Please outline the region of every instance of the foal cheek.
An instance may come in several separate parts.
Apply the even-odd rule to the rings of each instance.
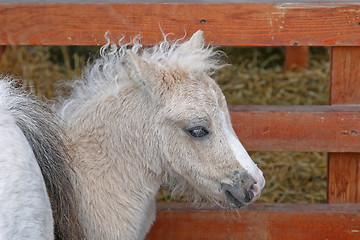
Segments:
[[[191,166],[190,162],[193,161],[193,157],[191,153],[191,146],[187,145],[186,142],[182,141],[180,135],[180,138],[171,133],[172,134],[166,134],[162,139],[161,147],[160,147],[162,154],[163,163],[175,172],[180,175],[188,175],[189,171],[185,171]]]

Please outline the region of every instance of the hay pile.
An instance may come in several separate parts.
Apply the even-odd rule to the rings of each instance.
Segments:
[[[284,52],[283,48],[223,48],[228,56],[228,62],[234,65],[221,70],[215,77],[224,92],[229,104],[287,105],[328,104],[329,65],[327,48],[311,49],[311,56],[308,69],[300,73],[285,72],[283,68]],[[295,153],[273,152],[251,152],[250,154],[254,160],[264,172],[267,183],[263,194],[259,201],[272,203],[277,202],[326,202],[326,163],[327,155],[323,153]],[[23,79],[25,86],[43,100],[53,99],[55,91],[54,83],[61,79],[68,79],[80,74],[87,58],[94,55],[98,49],[97,47],[38,47],[20,46],[18,47],[7,47],[0,60],[0,70],[2,74],[13,74]],[[169,201],[170,197],[169,191],[162,188],[157,200],[162,201]]]
[[[40,99],[45,101],[53,99],[56,92],[54,84],[60,80],[66,79],[70,79],[81,74],[82,69],[86,62],[89,56],[93,56],[98,51],[99,47],[83,47],[45,46],[7,46],[3,54],[0,59],[0,74],[5,75],[9,74],[14,75],[23,81],[23,85]]]

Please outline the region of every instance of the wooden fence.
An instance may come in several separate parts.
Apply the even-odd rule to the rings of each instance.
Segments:
[[[200,28],[204,31],[205,39],[214,45],[237,46],[331,46],[330,106],[231,106],[232,121],[239,138],[248,150],[269,151],[329,151],[328,164],[328,204],[255,204],[237,212],[204,208],[200,210],[191,209],[185,204],[159,204],[157,220],[147,239],[344,239],[360,239],[360,106],[360,34],[360,1],[331,0],[311,2],[306,0],[232,0],[215,2],[214,0],[170,0],[166,2],[106,0],[102,1],[90,0],[65,0],[60,3],[43,3],[35,0],[31,3],[23,3],[19,0],[10,1],[0,0],[0,45],[101,45],[105,43],[104,33],[109,30],[113,36],[132,36],[143,33],[142,44],[149,45],[159,42],[162,38],[159,27],[180,37],[187,31],[189,36]]]

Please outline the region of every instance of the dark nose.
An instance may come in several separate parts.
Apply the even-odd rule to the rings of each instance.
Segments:
[[[230,203],[231,204],[236,206],[237,207],[241,207],[245,204],[251,202],[251,201],[254,197],[254,193],[252,189],[252,185],[246,189],[237,185],[232,185],[225,183],[221,183],[221,188],[226,198]]]
[[[241,207],[245,204],[249,203],[252,201],[259,190],[258,184],[256,182],[253,177],[251,177],[248,173],[244,172],[234,171],[233,175],[232,176],[232,184],[225,183],[221,183],[221,188],[227,200],[230,204],[231,205],[235,205],[235,207]]]

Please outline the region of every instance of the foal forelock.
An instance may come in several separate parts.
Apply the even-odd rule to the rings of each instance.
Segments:
[[[11,113],[14,117],[18,126],[24,134],[32,149],[41,170],[50,200],[55,224],[54,228],[57,239],[81,239],[83,235],[77,217],[77,205],[73,188],[70,179],[72,172],[68,164],[71,159],[62,139],[65,135],[57,118],[47,106],[28,94],[22,90],[14,87],[18,82],[7,77],[3,77],[0,82],[0,103],[4,109]]]

